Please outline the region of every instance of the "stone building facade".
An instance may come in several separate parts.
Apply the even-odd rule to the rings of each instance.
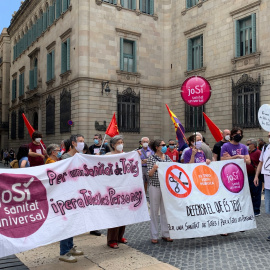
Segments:
[[[186,128],[188,136],[194,129],[194,111],[183,103],[180,94],[181,83],[190,76],[199,75],[208,79],[212,88],[211,98],[204,107],[198,109],[198,127],[212,147],[215,142],[202,118],[202,110],[222,129],[237,125],[244,128],[245,137],[265,137],[266,133],[259,126],[256,113],[261,104],[270,103],[268,93],[270,58],[268,43],[270,37],[267,27],[270,5],[266,0],[231,0],[227,1],[199,0],[58,0],[25,0],[14,17],[8,29],[11,47],[9,120],[9,144],[16,148],[21,144],[30,140],[20,114],[24,112],[32,125],[43,133],[45,143],[59,142],[74,133],[84,134],[87,143],[91,144],[94,133],[104,134],[114,112],[116,112],[119,129],[125,138],[125,149],[134,149],[142,136],[167,139],[175,137],[174,129],[166,109],[165,104],[175,113]],[[73,125],[68,125],[68,120],[72,120]]]
[[[5,149],[7,147],[8,143],[8,129],[9,101],[10,69],[10,38],[7,32],[7,28],[4,28],[0,36],[0,105],[1,103],[0,112],[0,145],[1,149]]]

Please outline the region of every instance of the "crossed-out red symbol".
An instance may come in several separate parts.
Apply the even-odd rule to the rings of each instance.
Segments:
[[[167,169],[166,176],[166,185],[171,194],[179,198],[184,198],[188,196],[191,193],[192,187],[190,179],[185,171],[180,167],[176,165],[173,165]],[[184,182],[180,179],[182,174],[184,174],[188,182]],[[170,184],[170,182],[174,182],[176,183],[176,187],[173,190]],[[173,173],[173,170],[177,170],[175,171]],[[179,176],[179,177],[177,176],[178,174]],[[177,171],[178,173],[175,172]]]

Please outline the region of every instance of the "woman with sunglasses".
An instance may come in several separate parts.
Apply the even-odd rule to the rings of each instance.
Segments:
[[[157,139],[149,143],[150,148],[154,151],[154,155],[150,156],[147,161],[147,169],[149,177],[149,188],[150,208],[151,224],[150,222],[151,237],[151,241],[154,245],[158,243],[158,214],[160,210],[160,217],[161,231],[162,239],[167,242],[172,242],[173,240],[169,237],[168,225],[166,216],[164,206],[162,195],[160,187],[160,182],[158,176],[158,166],[155,162],[172,162],[172,160],[165,154],[167,150],[166,143],[162,140]]]

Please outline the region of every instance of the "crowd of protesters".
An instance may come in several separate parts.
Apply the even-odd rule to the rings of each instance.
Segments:
[[[265,154],[270,155],[270,148],[261,138],[257,140],[253,138],[246,139],[246,143],[240,143],[243,139],[243,129],[234,127],[231,131],[226,128],[223,132],[223,136],[222,140],[214,145],[213,150],[210,149],[202,135],[198,132],[188,137],[185,144],[180,147],[175,140],[170,139],[167,143],[161,139],[150,141],[148,137],[141,138],[139,145],[138,152],[140,156],[142,165],[142,173],[145,191],[149,195],[151,220],[150,225],[151,242],[157,245],[159,236],[159,222],[161,227],[161,239],[167,242],[173,242],[169,234],[165,210],[160,187],[160,180],[158,176],[158,167],[157,162],[200,163],[204,162],[208,165],[212,162],[223,160],[236,159],[243,159],[246,164],[251,196],[253,205],[254,214],[257,218],[260,214],[261,196],[264,180],[264,175],[260,173],[263,163],[267,157]],[[12,167],[24,168],[42,165],[73,157],[76,153],[80,153],[94,155],[113,155],[122,153],[124,145],[123,136],[117,135],[108,142],[107,140],[102,141],[102,134],[95,134],[93,138],[93,143],[89,148],[84,140],[84,136],[80,134],[74,135],[58,144],[50,144],[47,148],[42,141],[42,135],[39,131],[35,131],[32,135],[32,140],[30,144],[21,145],[16,156],[14,149],[6,150],[2,150],[2,159],[5,165],[12,165]],[[75,262],[78,260],[73,256],[83,255],[83,252],[77,249],[73,242],[73,237],[60,241],[60,255],[59,260],[67,262]],[[127,243],[127,239],[124,238],[125,226],[108,229],[107,238],[107,244],[110,248],[117,249],[119,243]],[[266,200],[266,212],[270,213],[270,176],[267,176],[264,184]],[[97,236],[101,235],[101,231],[91,231],[90,234]],[[160,222],[157,221],[160,215]]]

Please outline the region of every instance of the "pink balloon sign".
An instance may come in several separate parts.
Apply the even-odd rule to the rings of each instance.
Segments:
[[[221,173],[221,178],[223,183],[227,190],[228,190],[233,193],[238,193],[243,189],[244,183],[244,175],[242,170],[237,164],[233,163],[228,163],[222,168]]]
[[[200,76],[192,76],[184,81],[181,88],[181,96],[185,103],[191,106],[196,107],[204,105],[210,98],[211,94],[211,87],[208,81],[204,78]]]

